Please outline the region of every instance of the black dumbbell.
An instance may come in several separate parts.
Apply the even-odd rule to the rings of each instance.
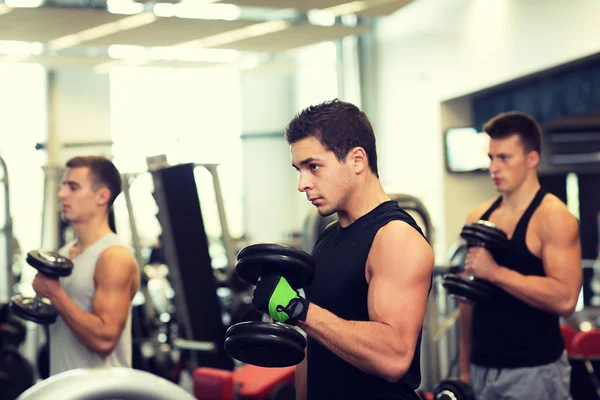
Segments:
[[[41,324],[51,324],[56,321],[58,314],[56,310],[48,300],[36,295],[34,298],[24,297],[20,294],[12,297],[9,304],[9,308],[15,316]],[[43,274],[53,278],[58,278],[70,275],[73,269],[73,265],[72,261],[56,252],[41,250],[33,250],[28,253],[26,261],[33,267]]]
[[[487,281],[470,276],[463,273],[448,273],[443,276],[443,285],[451,296],[456,298],[474,303],[489,301],[493,299],[497,291],[497,287]],[[473,223],[463,226],[460,234],[466,241],[468,247],[480,246],[492,250],[501,250],[506,248],[508,241],[506,233],[488,221],[480,220]]]
[[[283,367],[296,365],[304,359],[306,339],[296,328],[287,324],[274,322],[268,314],[263,314],[262,321],[250,321],[238,323],[227,329],[224,347],[228,354],[235,359],[245,363],[265,367]],[[304,288],[310,284],[314,277],[315,264],[311,255],[300,250],[287,246],[276,244],[255,244],[243,248],[238,254],[237,258],[236,271],[240,278],[249,283],[255,285],[260,277],[270,273],[276,273],[284,276],[294,289]]]
[[[434,390],[434,400],[476,400],[475,393],[470,385],[458,379],[451,379],[453,378],[444,380],[437,385]]]

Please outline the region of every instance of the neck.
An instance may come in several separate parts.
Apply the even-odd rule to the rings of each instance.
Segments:
[[[540,188],[539,180],[536,175],[532,174],[515,190],[509,193],[503,193],[503,205],[509,209],[517,211],[527,207]]]
[[[344,206],[343,210],[338,211],[338,218],[341,226],[346,227],[384,202],[390,200],[390,197],[387,195],[380,182],[372,173],[368,173],[368,175],[364,178],[362,183],[355,186],[350,196]]]
[[[100,216],[96,216],[86,222],[76,223],[74,225],[77,237],[78,245],[82,251],[93,244],[99,239],[105,235],[112,232],[109,226],[106,215],[102,215]]]

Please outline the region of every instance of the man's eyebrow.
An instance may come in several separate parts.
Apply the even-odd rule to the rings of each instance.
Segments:
[[[309,157],[301,161],[300,162],[299,164],[300,166],[308,164],[312,162],[319,161],[321,161],[321,159],[316,157]],[[294,164],[292,164],[293,167],[297,169],[299,168]]]
[[[71,185],[80,186],[79,183],[75,182],[76,181],[63,180],[62,182],[63,186],[65,184]]]

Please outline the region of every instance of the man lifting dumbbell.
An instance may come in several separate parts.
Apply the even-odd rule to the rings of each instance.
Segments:
[[[305,289],[306,299],[283,274],[271,274],[256,282],[254,305],[278,322],[296,324],[308,334],[306,357],[296,368],[296,384],[297,398],[331,399],[336,398],[369,399],[391,398],[402,399],[418,399],[415,391],[420,383],[420,341],[424,316],[433,270],[433,252],[415,221],[386,195],[378,177],[375,137],[368,118],[355,105],[335,100],[304,109],[292,120],[286,130],[286,137],[291,146],[292,164],[300,172],[298,188],[324,217],[337,212],[338,221],[328,226],[318,239],[312,254],[316,266],[314,279]]]
[[[280,322],[292,323],[305,318],[307,304],[299,296],[290,302],[288,297],[298,295],[297,289],[307,287],[314,278],[314,261],[310,255],[300,250],[277,244],[255,244],[243,248],[237,255],[236,273],[243,281],[256,285],[260,279],[262,284],[254,291],[253,304],[257,310],[270,310],[264,313],[262,322],[249,321],[235,324],[226,331],[225,349],[233,358],[249,364],[265,367],[283,367],[296,365],[304,359],[306,340],[302,334],[289,325]],[[271,290],[262,292],[260,288],[272,288],[279,284],[286,285],[275,293]],[[278,315],[277,322],[272,321],[271,313]],[[286,303],[286,307],[279,307],[279,303]]]
[[[485,280],[480,279],[468,274],[463,274],[449,273],[444,275],[443,285],[451,296],[455,298],[473,303],[489,301],[494,301],[495,294],[497,293],[496,287]],[[492,250],[502,251],[508,246],[507,234],[488,221],[479,220],[470,224],[464,226],[460,235],[466,240],[468,248],[477,247],[483,247]]]
[[[484,130],[490,137],[490,172],[500,196],[478,205],[467,215],[467,225],[479,220],[488,220],[508,235],[507,249],[489,250],[481,246],[470,246],[464,269],[479,279],[486,280],[501,289],[491,301],[474,304],[464,302],[460,306],[460,357],[461,379],[471,384],[479,400],[506,398],[517,399],[569,399],[570,368],[565,352],[565,347],[559,328],[559,316],[567,317],[573,313],[580,292],[582,277],[581,255],[577,220],[571,215],[562,201],[541,188],[537,174],[537,169],[541,152],[541,129],[534,119],[522,113],[513,112],[497,115],[485,124]]]
[[[58,314],[56,322],[50,326],[50,375],[77,368],[108,367],[116,366],[131,367],[131,301],[139,287],[139,275],[137,265],[130,251],[124,247],[117,235],[111,231],[108,221],[108,213],[115,199],[121,190],[121,179],[118,171],[110,161],[102,157],[74,157],[65,164],[67,168],[58,197],[62,204],[62,218],[74,226],[77,238],[58,251],[60,255],[72,261],[73,266],[71,275],[57,279],[57,275],[38,273],[33,282],[33,288],[39,296],[48,298]]]

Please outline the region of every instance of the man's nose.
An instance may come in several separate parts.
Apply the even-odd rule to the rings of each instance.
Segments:
[[[301,172],[299,178],[298,189],[300,192],[304,192],[308,190],[311,186],[310,180],[305,174]]]

